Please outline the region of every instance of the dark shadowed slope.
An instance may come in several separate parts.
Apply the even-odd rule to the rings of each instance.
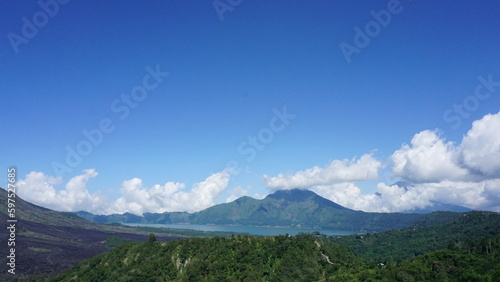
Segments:
[[[25,277],[34,273],[58,273],[74,265],[80,261],[94,256],[110,249],[108,243],[128,240],[147,240],[147,233],[123,226],[112,226],[99,224],[87,221],[71,213],[59,212],[40,207],[16,197],[16,229],[15,246],[8,246],[7,242],[9,234],[2,231],[0,239],[0,272],[0,281],[12,278],[7,272],[6,256],[10,247],[14,247],[16,256],[16,277]],[[0,211],[1,229],[6,231],[8,215],[5,204]],[[0,202],[7,203],[7,193],[4,189],[0,189]],[[173,237],[163,236],[161,240],[173,239]]]

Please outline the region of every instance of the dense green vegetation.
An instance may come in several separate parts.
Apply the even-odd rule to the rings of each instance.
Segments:
[[[318,232],[295,236],[255,237],[244,235],[228,237],[194,238],[163,242],[157,242],[152,234],[147,242],[132,242],[126,243],[106,253],[80,263],[51,281],[107,281],[111,280],[128,281],[314,281],[500,281],[500,214],[488,212],[469,212],[459,216],[449,213],[443,213],[418,222],[415,227],[374,234],[357,235],[343,237],[322,235]],[[444,224],[435,226],[439,221]]]
[[[134,241],[134,240],[117,236],[111,236],[110,238],[109,236],[103,244],[111,248],[113,248],[121,245],[128,242]]]
[[[448,213],[437,213],[419,222],[414,227],[372,234],[356,235],[337,237],[332,238],[337,242],[344,244],[350,247],[355,254],[367,259],[378,262],[386,262],[390,260],[394,260],[411,258],[425,253],[445,248],[451,243],[460,245],[469,240],[478,240],[486,236],[495,236],[500,235],[500,217],[497,213],[485,212],[469,212],[464,214]],[[446,222],[437,226],[439,221]]]
[[[374,273],[370,273],[370,278],[375,280],[398,281],[500,281],[500,236],[494,237],[486,237],[481,240],[477,241],[468,240],[459,244],[455,243],[450,244],[447,249],[429,253],[409,260],[394,262],[380,269]],[[352,276],[356,278],[361,277],[370,270]]]
[[[290,281],[294,280],[313,281],[329,277],[335,274],[348,273],[354,270],[361,270],[364,262],[352,254],[345,246],[308,235],[292,237],[287,236],[267,237],[236,236],[231,238],[219,237],[201,239],[197,238],[160,243],[153,240],[143,243],[127,243],[107,253],[86,261],[60,276],[57,280],[94,281],[103,279],[107,280],[138,281],[152,281],[156,280],[167,281],[179,280],[186,281],[212,280],[235,281],[245,280],[254,281],[264,280],[279,281]]]
[[[500,236],[484,238],[478,241],[470,240],[461,244],[452,244],[446,249],[430,253],[408,260],[393,261],[383,265],[374,263],[356,256],[345,246],[334,242],[326,238],[305,234],[296,236],[258,237],[245,236],[184,239],[161,243],[152,239],[143,243],[127,243],[107,253],[82,262],[72,269],[53,279],[53,281],[247,281],[435,281],[499,281],[500,275]]]

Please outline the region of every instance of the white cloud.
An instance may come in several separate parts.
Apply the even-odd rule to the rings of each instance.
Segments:
[[[169,182],[162,186],[160,185],[155,185],[149,189],[143,186],[141,178],[134,178],[129,180],[124,181],[120,190],[122,196],[115,201],[112,206],[112,210],[117,213],[122,213],[129,212],[134,214],[141,215],[146,212],[163,212],[170,211],[169,203],[172,196],[175,193],[179,190],[185,188],[184,184],[176,182]]]
[[[83,171],[82,175],[76,176],[70,179],[65,186],[66,189],[59,191],[54,187],[62,183],[61,178],[48,176],[41,172],[32,172],[27,175],[25,179],[20,179],[17,183],[19,196],[28,201],[46,207],[63,211],[75,211],[87,209],[91,209],[100,212],[104,212],[104,207],[106,207],[106,199],[98,192],[93,194],[89,193],[86,187],[89,180],[97,176],[97,172],[93,169],[88,169]]]
[[[409,145],[405,144],[391,155],[393,177],[402,178],[415,184],[407,188],[379,183],[377,187],[378,194],[365,194],[356,186],[355,182],[376,178],[382,164],[369,155],[365,155],[357,161],[334,161],[325,168],[315,167],[289,175],[281,174],[275,177],[264,175],[264,180],[271,190],[279,189],[310,188],[322,196],[351,209],[376,212],[401,212],[416,209],[424,209],[436,202],[463,206],[473,209],[500,211],[500,113],[487,115],[473,123],[471,128],[463,138],[461,143],[457,145],[441,137],[437,131],[425,130],[414,135]]]
[[[356,159],[348,160],[334,160],[329,165],[324,168],[322,168],[315,166],[312,168],[300,171],[292,175],[286,174],[280,174],[274,178],[264,174],[263,179],[269,188],[274,189],[302,189],[320,185],[329,185],[347,182],[352,182],[377,179],[379,170],[383,167],[382,163],[375,159],[370,154],[366,154],[357,160]]]
[[[500,113],[493,115],[489,114],[474,122],[472,127],[464,137],[460,145],[456,145],[451,142],[447,142],[434,131],[426,130],[416,134],[411,141],[411,145],[404,145],[391,156],[393,175],[417,183],[434,183],[447,180],[452,181],[471,181],[478,182],[489,179],[500,178]]]
[[[481,119],[474,122],[472,128],[463,139],[460,149],[461,153],[461,158],[463,165],[469,169],[473,173],[477,173],[486,178],[500,178],[500,112],[494,115],[488,114]]]
[[[121,190],[122,197],[116,200],[113,206],[114,212],[120,213],[129,212],[134,214],[141,215],[146,212],[160,213],[165,212],[181,211],[194,212],[202,210],[214,205],[216,200],[226,188],[230,177],[228,171],[223,171],[211,175],[202,182],[194,184],[190,191],[186,192],[181,190],[185,188],[185,184],[176,182],[169,182],[164,185],[155,185],[149,189],[143,186],[141,179],[136,178],[129,180],[123,182]]]
[[[62,211],[75,211],[84,210],[98,214],[106,214],[130,212],[141,216],[145,212],[153,212],[158,213],[170,211],[179,211],[196,212],[214,205],[215,201],[226,188],[230,177],[227,171],[218,172],[208,177],[202,182],[194,184],[190,191],[184,192],[185,184],[177,182],[168,182],[164,185],[155,185],[150,188],[144,187],[141,179],[135,178],[124,181],[120,190],[122,196],[114,201],[104,198],[100,192],[90,193],[87,188],[88,181],[98,175],[94,169],[83,170],[83,174],[70,179],[66,185],[66,189],[59,191],[54,187],[62,182],[61,178],[48,176],[41,172],[31,172],[25,178],[18,181],[19,196],[28,201],[49,208]]]
[[[230,177],[229,173],[226,171],[216,173],[208,177],[205,181],[195,184],[192,189],[188,192],[179,191],[173,195],[173,201],[171,201],[172,211],[177,210],[184,210],[190,212],[200,211],[209,207],[215,205],[215,201],[227,187]]]
[[[244,189],[240,186],[237,186],[237,187],[233,189],[232,194],[226,199],[226,203],[232,202],[233,201],[243,196],[245,196],[248,194],[248,190],[250,189]]]
[[[410,187],[400,187],[396,185],[387,185],[383,183],[379,183],[377,187],[377,191],[380,195],[370,194],[363,194],[359,188],[352,183],[345,183],[326,186],[316,186],[313,191],[324,197],[350,209],[367,211],[368,212],[403,212],[418,209],[424,209],[430,206],[435,202],[463,206],[471,209],[500,211],[500,180],[485,180],[487,181],[475,182],[444,181],[437,183],[426,183],[416,184]]]
[[[375,201],[377,197],[375,194],[363,194],[360,188],[353,183],[341,183],[337,184],[318,186],[312,189],[317,194],[328,199],[345,207],[356,210],[373,211],[378,211]]]
[[[55,200],[57,192],[54,186],[61,183],[62,181],[60,177],[54,177],[48,176],[41,172],[37,172],[33,171],[28,174],[25,179],[19,179],[17,182],[17,194],[25,200],[36,203],[42,205],[46,207],[51,207]]]
[[[443,180],[455,180],[464,179],[468,174],[467,170],[457,165],[459,155],[456,148],[452,142],[445,142],[435,131],[425,130],[415,135],[411,141],[411,145],[404,145],[391,156],[391,160],[393,164],[392,169],[395,176],[402,177],[412,182],[437,182]]]
[[[410,145],[404,145],[390,156],[393,175],[411,181],[414,185],[406,188],[379,183],[376,190],[382,196],[362,193],[356,182],[376,179],[384,164],[367,154],[358,159],[331,161],[324,169],[317,166],[291,174],[280,174],[274,177],[264,175],[263,179],[271,190],[281,189],[308,188],[329,199],[351,209],[381,212],[398,212],[427,207],[434,201],[463,206],[474,209],[500,211],[500,113],[487,115],[473,123],[471,128],[463,138],[461,144],[457,145],[444,139],[435,131],[425,130],[415,135],[412,139]],[[85,210],[99,214],[130,212],[136,214],[147,212],[187,211],[196,212],[214,205],[228,185],[230,173],[229,169],[216,173],[193,185],[190,190],[186,191],[186,185],[178,182],[168,182],[163,185],[144,187],[141,179],[135,178],[123,182],[120,189],[121,197],[112,202],[99,192],[90,193],[87,188],[87,183],[98,175],[94,169],[88,169],[68,181],[63,189],[58,189],[58,185],[63,185],[61,178],[49,176],[41,172],[32,172],[17,182],[19,195],[26,200],[42,206],[61,211],[72,211]],[[248,194],[248,190],[236,186],[226,202]],[[265,196],[254,193],[253,197],[261,199]]]

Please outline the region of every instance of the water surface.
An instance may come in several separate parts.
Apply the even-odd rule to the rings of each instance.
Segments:
[[[356,232],[339,230],[327,229],[302,228],[286,227],[267,227],[257,226],[235,225],[207,225],[185,224],[158,224],[128,223],[125,225],[134,226],[140,226],[164,228],[179,229],[185,229],[203,231],[235,232],[236,233],[247,233],[253,235],[270,236],[283,235],[287,234],[292,235],[296,235],[300,233],[308,233],[317,231],[326,235],[347,235],[356,234]]]

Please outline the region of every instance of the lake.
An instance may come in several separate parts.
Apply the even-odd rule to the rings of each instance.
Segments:
[[[272,227],[250,226],[238,225],[234,226],[230,225],[207,225],[185,224],[145,224],[139,223],[135,224],[131,223],[127,223],[126,225],[133,226],[140,226],[164,228],[179,229],[185,229],[203,231],[235,232],[236,233],[248,233],[252,235],[268,236],[285,235],[285,234],[296,235],[300,233],[308,233],[318,231],[323,234],[330,235],[346,235],[357,234],[357,232],[328,229],[299,228],[287,227]]]

